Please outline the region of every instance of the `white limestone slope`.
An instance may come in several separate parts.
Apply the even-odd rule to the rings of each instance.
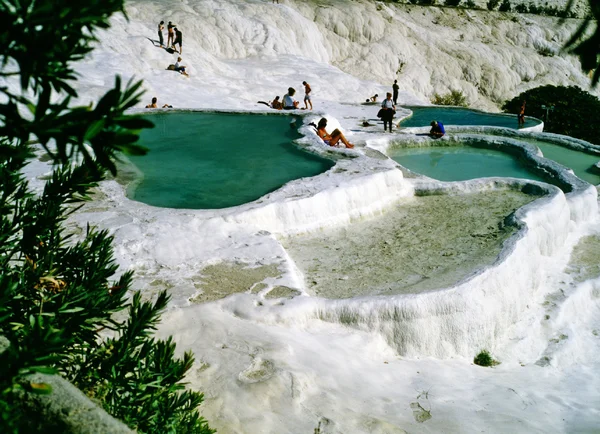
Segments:
[[[82,71],[82,85],[87,96],[97,94],[112,83],[112,72],[144,77],[149,93],[179,107],[240,107],[284,93],[290,85],[301,91],[301,82],[306,79],[313,87],[315,101],[329,100],[357,102],[374,93],[383,94],[397,78],[402,92],[407,92],[405,102],[412,94],[426,102],[434,92],[444,93],[452,89],[462,90],[474,107],[494,109],[505,100],[528,88],[546,84],[588,86],[588,79],[581,70],[577,58],[559,52],[562,46],[579,24],[579,20],[567,20],[561,24],[554,18],[506,13],[383,3],[367,0],[352,1],[332,0],[325,2],[282,0],[279,5],[263,0],[176,0],[167,2],[138,0],[129,0],[127,10],[130,21],[116,16],[113,28],[101,34],[101,44]],[[159,20],[172,21],[183,31],[185,64],[189,67],[191,78],[178,77],[164,68],[177,57],[154,47],[148,38],[157,40],[156,25]],[[553,56],[540,55],[543,49],[557,54]]]

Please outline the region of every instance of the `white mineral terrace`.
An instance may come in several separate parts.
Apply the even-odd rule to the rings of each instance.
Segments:
[[[577,60],[567,55],[540,56],[540,47],[560,48],[579,23],[569,21],[561,28],[550,18],[406,6],[366,1],[316,3],[301,1],[132,0],[126,4],[130,22],[116,16],[113,27],[100,35],[100,45],[78,69],[80,97],[87,103],[110,88],[115,73],[143,78],[151,96],[182,109],[269,112],[255,102],[283,94],[291,84],[300,92],[303,79],[313,85],[315,111],[304,114],[299,147],[335,160],[335,166],[321,175],[293,181],[254,202],[221,210],[181,210],[157,208],[127,199],[122,179],[103,182],[96,197],[68,222],[76,232],[89,223],[112,231],[120,271],[135,270],[135,285],[148,299],[164,288],[174,296],[158,334],[174,336],[180,351],[194,350],[197,361],[187,381],[206,395],[200,411],[220,433],[311,433],[321,422],[321,433],[357,433],[594,432],[600,419],[600,302],[600,226],[597,188],[579,179],[569,169],[545,158],[529,138],[577,149],[598,149],[579,140],[533,131],[478,126],[448,127],[442,144],[484,142],[520,158],[549,183],[509,178],[487,178],[458,182],[440,182],[408,171],[385,155],[392,146],[429,146],[434,142],[410,129],[383,134],[381,127],[360,127],[364,119],[373,119],[378,107],[360,105],[366,96],[385,93],[396,75],[401,83],[400,104],[426,104],[432,92],[462,89],[475,107],[491,109],[526,88],[547,84],[586,84]],[[183,56],[191,78],[163,69],[175,59],[151,43],[159,20],[173,20],[184,32]],[[328,117],[328,129],[341,128],[356,149],[329,149],[306,123]],[[502,363],[492,369],[475,366],[472,358],[484,348]],[[50,168],[36,160],[26,173],[37,186]],[[396,121],[410,113],[399,109]]]

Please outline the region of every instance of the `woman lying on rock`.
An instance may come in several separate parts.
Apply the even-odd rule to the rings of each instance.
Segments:
[[[327,118],[321,118],[317,126],[317,134],[327,145],[332,146],[336,146],[339,141],[342,141],[346,148],[352,148],[355,146],[348,141],[343,134],[339,129],[336,129],[329,135],[326,130],[327,122]]]

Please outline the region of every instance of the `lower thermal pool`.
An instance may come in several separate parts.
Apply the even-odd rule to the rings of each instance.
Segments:
[[[493,263],[501,250],[503,243],[516,229],[503,223],[505,218],[515,210],[535,199],[535,197],[514,191],[487,191],[478,193],[455,196],[424,196],[400,202],[383,214],[372,219],[354,222],[349,226],[281,239],[282,243],[296,264],[304,274],[306,286],[310,293],[325,298],[347,298],[364,295],[387,295],[422,292],[451,286],[475,271]]]
[[[496,176],[522,178],[533,180],[544,180],[527,169],[524,165],[511,155],[499,151],[463,146],[451,147],[401,148],[392,148],[388,150],[388,155],[395,161],[412,171],[442,181],[457,181]]]
[[[518,123],[516,114],[513,116],[502,114],[487,113],[464,108],[450,107],[429,107],[411,106],[407,108],[413,112],[412,116],[404,120],[400,123],[400,127],[420,127],[429,126],[432,120],[437,120],[441,122],[445,125],[464,125],[491,126],[504,127],[516,129],[520,128]],[[523,127],[532,127],[537,125],[541,122],[536,119],[526,117]]]
[[[534,144],[539,147],[545,157],[572,169],[576,176],[581,179],[594,185],[600,184],[600,176],[594,173],[590,172],[590,168],[600,160],[600,156],[589,154],[565,147],[540,141],[533,141],[529,140],[529,142]]]
[[[143,131],[139,143],[150,150],[146,156],[129,158],[143,174],[142,179],[132,184],[128,191],[129,198],[151,205],[170,208],[215,209],[235,206],[253,201],[295,179],[314,176],[327,170],[333,166],[333,162],[303,151],[294,145],[293,141],[301,136],[289,125],[294,116],[215,113],[202,113],[181,112],[154,114],[148,117],[156,124],[154,129]]]

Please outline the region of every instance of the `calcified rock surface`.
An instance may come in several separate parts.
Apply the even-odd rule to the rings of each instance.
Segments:
[[[496,111],[502,102],[529,88],[547,84],[589,86],[589,80],[575,57],[560,52],[561,48],[580,24],[580,20],[570,19],[560,24],[559,18],[455,8],[428,7],[361,0],[353,1],[331,0],[320,2],[297,0],[281,0],[280,4],[243,1],[201,1],[171,2],[167,7],[155,2],[133,0],[126,3],[130,22],[119,16],[113,19],[113,27],[100,35],[102,47],[110,49],[95,51],[82,71],[80,86],[88,96],[100,95],[112,82],[112,73],[119,72],[126,76],[144,76],[146,89],[158,96],[164,95],[167,81],[176,100],[166,101],[178,107],[219,107],[248,106],[257,100],[282,95],[291,84],[299,91],[301,81],[306,80],[312,85],[317,108],[322,101],[361,102],[367,96],[388,91],[394,79],[398,79],[402,102],[428,102],[435,91],[442,94],[454,89],[462,90],[472,106]],[[184,32],[183,58],[192,78],[185,82],[164,69],[177,58],[154,47],[150,39],[156,39],[155,21],[160,18],[174,21]],[[110,73],[95,67],[99,64],[109,67]],[[223,80],[237,85],[222,88]],[[190,86],[198,88],[190,94]]]

